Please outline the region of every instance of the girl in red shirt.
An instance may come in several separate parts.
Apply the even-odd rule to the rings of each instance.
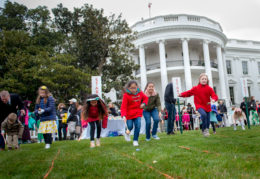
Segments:
[[[134,146],[138,146],[138,139],[141,126],[141,118],[143,114],[143,109],[148,102],[148,98],[138,87],[138,85],[136,81],[129,81],[125,88],[126,92],[124,93],[121,108],[121,115],[126,123],[128,130],[132,131],[133,127],[134,124],[135,128],[134,135],[133,144]],[[130,134],[125,133],[125,139],[126,141],[130,141]]]
[[[81,115],[82,116],[82,120],[85,120],[85,122],[88,122],[90,126],[90,147],[93,148],[95,147],[94,135],[95,131],[95,126],[97,127],[97,131],[96,146],[100,147],[100,143],[101,125],[101,120],[102,122],[102,129],[107,128],[107,108],[105,103],[100,99],[98,95],[93,94],[88,97],[86,103],[83,107]]]
[[[209,134],[210,116],[211,106],[211,102],[213,103],[218,100],[218,96],[217,96],[212,88],[208,85],[209,83],[208,76],[204,73],[202,73],[199,78],[199,83],[198,85],[193,87],[192,89],[187,91],[180,94],[179,97],[187,97],[194,96],[194,101],[196,108],[196,110],[200,113],[202,121],[202,131],[204,136],[207,137],[211,134]]]

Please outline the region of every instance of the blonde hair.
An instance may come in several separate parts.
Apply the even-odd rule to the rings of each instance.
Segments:
[[[52,96],[52,95],[46,86],[42,86],[40,87],[39,87],[38,91],[38,95],[36,100],[36,104],[40,104],[41,95],[40,97],[39,92],[41,90],[45,92],[44,102],[46,105],[48,97],[51,96]]]
[[[242,116],[246,117],[243,111],[239,108],[235,108],[233,116],[235,117],[233,118],[240,118]]]
[[[17,120],[17,115],[14,113],[10,113],[8,116],[8,122],[12,124]]]
[[[207,84],[209,84],[209,79],[207,74],[205,73],[201,73],[199,77],[199,85],[200,83],[200,79],[204,76],[206,76],[207,80]]]

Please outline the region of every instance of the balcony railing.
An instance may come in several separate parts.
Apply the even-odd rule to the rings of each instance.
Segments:
[[[167,60],[166,62],[166,66],[169,67],[183,66],[184,64],[183,60]]]
[[[194,25],[202,27],[206,27],[212,29],[222,32],[222,29],[219,23],[212,20],[206,17],[190,15],[180,14],[178,15],[173,15],[159,16],[140,21],[134,24],[131,28],[135,31],[139,32],[154,28],[161,27],[175,26],[182,25]]]
[[[167,60],[166,62],[166,66],[169,67],[175,67],[184,66],[184,61],[182,60]],[[190,66],[198,66],[205,67],[205,65],[204,60],[190,60]],[[154,63],[152,64],[146,65],[146,70],[148,71],[158,69],[160,69],[160,63]],[[211,67],[214,68],[218,68],[218,64],[215,62],[211,61]],[[137,75],[140,74],[140,70],[137,70],[136,73]]]
[[[160,63],[153,63],[155,64],[150,64],[146,66],[146,69],[147,71],[156,69],[160,69]]]
[[[204,60],[190,60],[190,65],[193,66],[205,66]]]

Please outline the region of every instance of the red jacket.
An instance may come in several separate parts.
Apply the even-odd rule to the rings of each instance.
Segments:
[[[132,94],[128,89],[127,91],[123,96],[123,98],[121,108],[121,116],[123,117],[125,116],[127,120],[133,119],[138,117],[142,117],[143,111],[142,107],[141,109],[140,106],[140,105],[144,103],[146,106],[148,102],[148,97],[141,91],[138,88],[138,92],[136,94]]]
[[[98,107],[96,106],[90,106],[89,110],[89,114],[87,120],[85,121],[90,122],[92,122],[100,120],[99,117],[98,111]],[[106,116],[104,116],[102,120],[102,128],[107,128],[108,117]]]
[[[193,87],[192,89],[185,92],[181,93],[181,97],[187,97],[194,96],[194,101],[197,111],[200,108],[204,109],[206,112],[210,112],[211,110],[211,103],[210,105],[211,100],[210,97],[216,101],[218,100],[218,96],[217,96],[212,88],[208,85],[203,85],[199,84],[199,85]]]

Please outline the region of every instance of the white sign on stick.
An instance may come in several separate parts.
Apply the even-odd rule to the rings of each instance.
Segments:
[[[92,94],[97,94],[101,99],[102,97],[102,91],[101,80],[101,76],[93,76],[91,77],[92,81]]]
[[[248,93],[247,79],[245,78],[240,78],[240,81],[242,89],[242,96],[244,97],[248,97],[249,96]]]
[[[181,89],[181,81],[180,77],[176,77],[172,78],[173,87],[174,97],[174,98],[178,98],[178,95],[181,94],[182,90]]]

